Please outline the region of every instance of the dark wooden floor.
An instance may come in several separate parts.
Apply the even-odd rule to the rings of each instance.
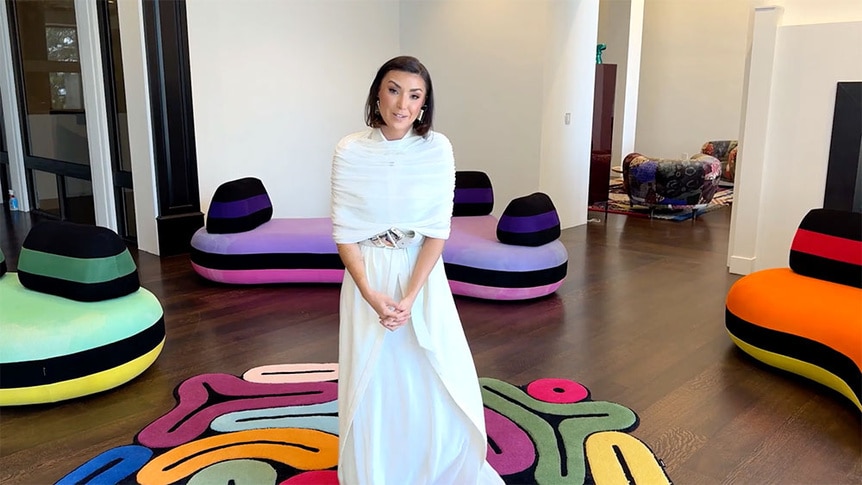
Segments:
[[[571,378],[589,387],[593,399],[615,401],[635,410],[641,421],[633,434],[648,444],[665,463],[676,484],[862,484],[862,442],[859,412],[843,397],[821,386],[759,364],[736,349],[724,331],[724,297],[737,277],[726,272],[730,209],[707,214],[693,224],[610,215],[606,219],[562,231],[570,255],[568,279],[554,296],[518,304],[456,298],[480,376],[496,377],[519,385],[541,377]],[[118,389],[61,404],[0,409],[0,484],[50,483],[106,449],[130,443],[136,432],[174,406],[173,389],[181,380],[203,372],[239,373],[266,364],[337,361],[337,286],[224,287],[204,280],[192,272],[186,256],[159,258],[142,252],[136,255],[143,285],[163,302],[168,338],[162,355],[144,374]],[[15,222],[0,214],[0,243],[14,271],[19,245],[30,226],[26,214],[14,214]]]

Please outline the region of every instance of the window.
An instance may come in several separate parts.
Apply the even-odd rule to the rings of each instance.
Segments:
[[[68,63],[69,71],[49,71],[49,81],[51,92],[51,111],[83,111],[83,92],[81,82],[77,35],[76,27],[70,26],[46,25],[45,30],[48,65],[54,70],[61,66],[55,63]]]

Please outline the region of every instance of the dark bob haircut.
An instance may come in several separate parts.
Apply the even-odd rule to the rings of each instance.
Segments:
[[[400,71],[420,75],[424,81],[426,86],[426,99],[423,107],[424,113],[421,120],[417,119],[413,125],[414,132],[423,137],[431,130],[433,122],[434,106],[433,88],[429,72],[419,60],[410,56],[400,56],[389,60],[380,67],[370,87],[365,109],[365,121],[368,126],[374,128],[386,125],[376,108],[380,88],[384,77],[391,71]]]

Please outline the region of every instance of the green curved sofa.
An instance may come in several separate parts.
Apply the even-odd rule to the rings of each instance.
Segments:
[[[164,346],[165,330],[162,306],[153,294],[140,286],[135,263],[119,236],[105,228],[50,221],[34,225],[24,242],[19,259],[17,272],[0,271],[0,366],[0,406],[25,405],[56,402],[92,394],[114,388],[135,378],[153,364]],[[0,255],[0,268],[5,268],[5,259]]]

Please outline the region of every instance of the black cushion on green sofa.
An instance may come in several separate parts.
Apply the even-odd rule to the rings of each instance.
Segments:
[[[247,177],[223,183],[216,189],[207,214],[206,228],[209,233],[218,234],[238,233],[249,231],[272,219],[273,210],[270,198],[261,180],[253,177]]]
[[[497,237],[500,242],[506,244],[525,246],[540,246],[558,239],[562,233],[559,218],[553,202],[547,194],[541,192],[537,192],[532,194],[512,200],[505,209],[497,225]]]
[[[802,220],[792,242],[789,260],[789,265],[794,272],[807,276],[856,287],[862,289],[862,214],[846,211],[819,208],[810,210]]]
[[[34,226],[24,240],[18,262],[18,277],[23,286],[32,290],[85,302],[102,301],[131,294],[141,287],[135,263],[122,238],[110,229],[96,226],[56,221],[44,221]]]

